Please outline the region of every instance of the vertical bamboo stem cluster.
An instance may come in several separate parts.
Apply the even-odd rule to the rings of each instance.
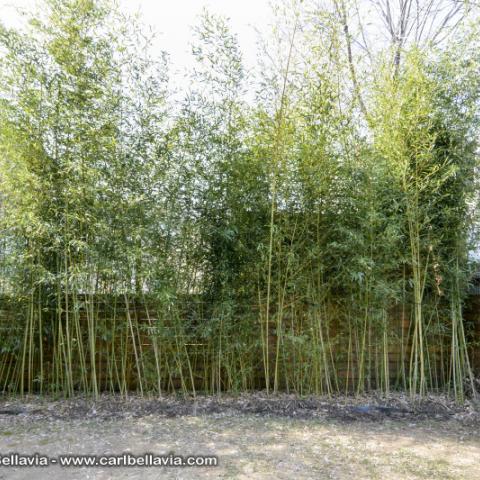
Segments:
[[[0,27],[0,380],[0,392],[100,395],[102,391],[159,395],[178,391],[184,395],[263,389],[268,393],[362,394],[375,389],[387,395],[394,389],[408,390],[414,397],[443,389],[460,401],[475,393],[475,380],[469,356],[470,330],[463,319],[470,265],[468,253],[473,221],[471,205],[479,189],[472,176],[478,167],[478,80],[465,65],[479,66],[477,57],[467,51],[455,58],[453,46],[434,57],[416,48],[399,52],[394,66],[375,56],[373,82],[364,86],[360,67],[354,66],[355,44],[347,3],[337,2],[322,10],[310,2],[287,2],[265,52],[254,104],[245,99],[249,86],[238,42],[225,19],[204,11],[195,32],[191,81],[182,99],[168,97],[166,61],[148,55],[149,42],[139,25],[123,18],[108,0],[47,0],[43,11],[24,34]]]

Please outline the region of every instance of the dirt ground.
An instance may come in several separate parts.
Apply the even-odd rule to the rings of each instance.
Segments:
[[[268,397],[262,394],[231,397],[206,397],[187,400],[169,397],[160,399],[120,398],[105,396],[95,403],[83,398],[64,400],[43,399],[36,397],[24,399],[0,398],[0,456],[12,452],[57,456],[63,454],[120,454],[126,452],[139,455],[143,453],[193,455],[216,455],[220,464],[215,467],[107,467],[63,468],[59,466],[28,468],[0,467],[0,480],[40,479],[56,480],[71,479],[195,479],[199,478],[248,479],[429,479],[480,479],[480,416],[477,405],[469,403],[461,408],[441,397],[433,397],[422,401],[412,402],[399,395],[386,399],[379,397],[300,398],[287,395]]]

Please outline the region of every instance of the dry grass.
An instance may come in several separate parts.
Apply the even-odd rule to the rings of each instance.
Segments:
[[[355,415],[351,409],[349,415],[313,415],[317,410],[312,409],[312,415],[299,418],[274,412],[242,412],[229,407],[226,399],[222,408],[202,409],[202,400],[196,414],[182,412],[178,415],[151,409],[156,402],[136,399],[127,403],[130,408],[108,410],[109,397],[103,397],[104,405],[93,406],[81,415],[64,415],[59,403],[33,400],[26,403],[16,402],[17,415],[0,415],[0,452],[40,453],[55,456],[61,454],[117,454],[130,451],[139,455],[144,452],[218,455],[220,466],[207,468],[133,468],[127,469],[97,468],[64,470],[57,466],[44,469],[24,469],[0,468],[0,480],[40,479],[59,480],[68,479],[194,479],[198,478],[257,479],[472,479],[480,478],[480,439],[478,418],[468,413],[461,415],[459,411],[448,418],[435,414],[430,417],[411,414],[400,418]],[[10,400],[0,405],[3,411],[14,408]],[[261,400],[251,396],[250,405]],[[271,401],[286,402],[290,396]],[[117,400],[111,399],[110,405],[117,406]],[[217,405],[223,402],[204,399]]]

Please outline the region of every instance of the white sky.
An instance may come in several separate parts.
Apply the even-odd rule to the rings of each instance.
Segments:
[[[189,44],[192,38],[191,27],[196,23],[196,18],[205,5],[211,12],[224,15],[230,18],[230,23],[233,32],[237,34],[247,68],[254,67],[256,58],[256,47],[257,35],[255,28],[264,31],[268,26],[271,15],[269,0],[119,0],[119,4],[124,11],[130,13],[140,12],[144,23],[151,25],[157,33],[156,45],[169,53],[171,62],[171,73],[180,73],[192,63]],[[22,23],[16,10],[17,7],[29,9],[37,4],[38,0],[0,0],[1,12],[0,21],[9,26],[16,26]]]

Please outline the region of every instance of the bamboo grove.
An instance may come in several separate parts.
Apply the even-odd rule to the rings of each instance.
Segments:
[[[271,32],[261,37],[258,74],[245,68],[239,45],[226,20],[205,11],[193,31],[192,48],[195,63],[183,88],[169,81],[167,53],[155,51],[147,29],[106,0],[48,0],[23,30],[0,27],[0,392],[98,395],[101,391],[153,393],[180,392],[187,394],[260,389],[308,394],[360,393],[370,390],[405,390],[415,396],[444,389],[461,401],[476,390],[469,354],[476,346],[463,313],[476,239],[480,58],[475,7],[468,4],[444,17],[434,17],[433,11],[399,18],[404,34],[373,48],[359,48],[359,42],[374,34],[362,25],[358,10],[367,6],[351,2],[293,2],[278,4]]]

